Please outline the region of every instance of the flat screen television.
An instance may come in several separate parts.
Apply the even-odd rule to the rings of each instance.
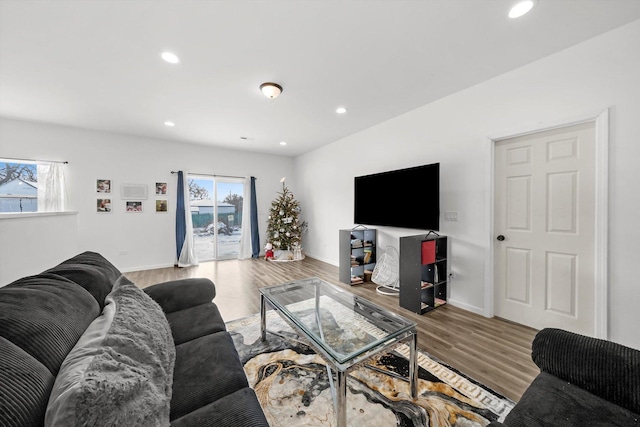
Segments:
[[[439,202],[439,163],[420,166],[355,177],[354,182],[354,223],[358,224],[396,227],[438,231],[440,211]]]

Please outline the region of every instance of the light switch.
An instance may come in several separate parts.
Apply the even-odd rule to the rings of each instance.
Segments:
[[[445,211],[444,218],[445,221],[458,221],[458,212],[452,211]]]

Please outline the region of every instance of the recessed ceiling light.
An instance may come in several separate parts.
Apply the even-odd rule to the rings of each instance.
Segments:
[[[534,0],[525,0],[519,2],[512,7],[508,15],[511,18],[517,18],[522,16],[529,12],[533,8],[534,4]]]
[[[284,146],[288,144],[286,143],[288,142],[282,141],[281,140],[280,145]]]
[[[344,114],[349,110],[346,107],[342,106],[341,106],[336,109],[336,113],[340,114]]]
[[[170,127],[174,127],[175,125],[175,123],[171,121],[166,121],[165,120],[164,125]]]
[[[168,52],[163,52],[161,55],[162,59],[169,63],[174,64],[180,63],[180,59],[174,53]]]

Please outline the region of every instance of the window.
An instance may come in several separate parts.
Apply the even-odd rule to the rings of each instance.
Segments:
[[[0,212],[38,212],[38,196],[37,165],[34,163],[22,163],[0,162]]]
[[[64,211],[66,207],[66,195],[64,173],[64,163],[56,162],[40,162],[10,159],[0,159],[0,213],[52,212]]]
[[[244,184],[242,180],[209,176],[189,175],[188,179],[190,198],[190,205],[193,228],[194,246],[195,256],[201,261],[216,259],[228,259],[237,258],[240,252],[240,242],[242,227],[242,217]]]

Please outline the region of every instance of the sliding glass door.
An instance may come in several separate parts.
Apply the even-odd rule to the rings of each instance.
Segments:
[[[190,203],[193,226],[195,252],[199,261],[230,259],[237,258],[239,254],[242,222],[242,213],[244,186],[244,180],[240,179],[195,175],[189,175],[189,182]]]

